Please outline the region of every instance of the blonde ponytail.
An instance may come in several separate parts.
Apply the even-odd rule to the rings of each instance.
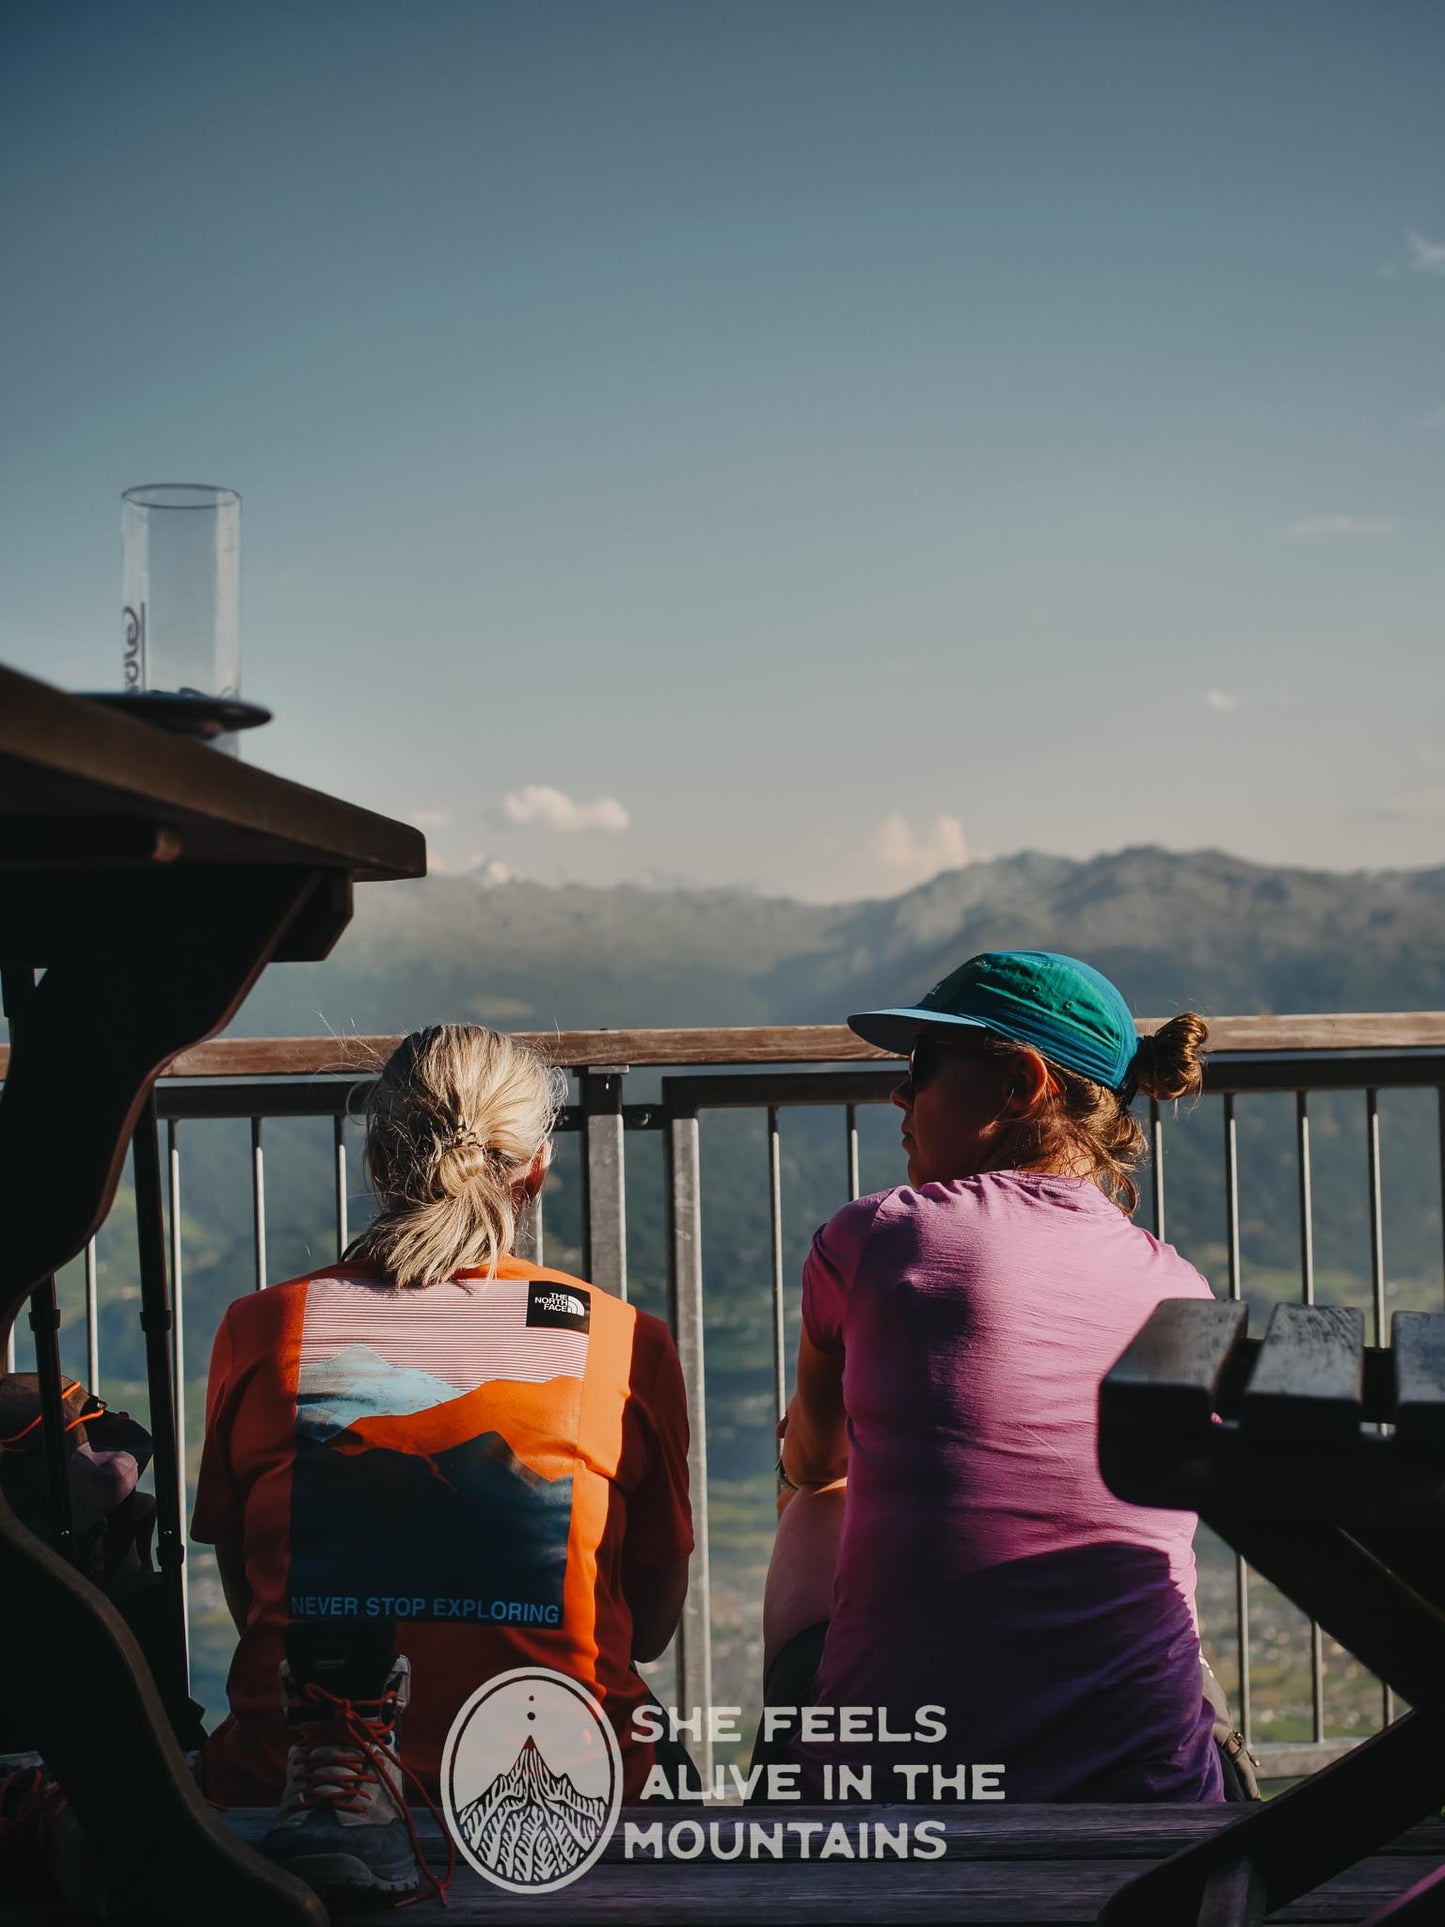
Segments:
[[[347,1256],[375,1261],[397,1288],[425,1286],[461,1269],[484,1268],[489,1277],[515,1243],[521,1184],[549,1138],[566,1094],[566,1075],[505,1035],[475,1026],[436,1026],[407,1036],[385,1065],[367,1103],[366,1168],[381,1207],[378,1217],[348,1248]]]

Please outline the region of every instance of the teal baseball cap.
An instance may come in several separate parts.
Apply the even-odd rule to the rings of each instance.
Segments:
[[[1133,1016],[1119,989],[1096,969],[1070,956],[1042,951],[1000,951],[975,955],[931,988],[915,1006],[857,1013],[846,1019],[850,1028],[868,1042],[904,1056],[912,1050],[920,1027],[970,1026],[1033,1047],[1049,1060],[1122,1094],[1132,1089],[1132,1068],[1139,1040]]]

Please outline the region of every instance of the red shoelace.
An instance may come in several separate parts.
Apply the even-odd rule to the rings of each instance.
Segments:
[[[44,1850],[66,1805],[66,1797],[55,1779],[42,1766],[12,1770],[0,1779],[0,1847],[16,1844],[32,1845]]]
[[[302,1689],[303,1700],[325,1709],[321,1719],[302,1721],[305,1768],[301,1805],[322,1806],[358,1813],[366,1811],[360,1788],[373,1777],[391,1787],[393,1771],[401,1774],[402,1796],[397,1800],[420,1871],[432,1894],[443,1906],[456,1869],[456,1847],[447,1826],[420,1780],[386,1744],[398,1717],[397,1695],[391,1692],[374,1701],[354,1701],[333,1694],[313,1681]],[[437,1824],[447,1846],[446,1872],[439,1878],[428,1863],[417,1836],[405,1790],[408,1783]],[[351,1754],[351,1758],[315,1758],[322,1748]],[[419,1893],[401,1905],[410,1905],[426,1896]]]
[[[43,1424],[43,1414],[38,1414],[16,1433],[0,1440],[0,1451],[16,1449],[22,1440]],[[97,1409],[91,1409],[67,1421],[62,1429],[67,1433],[84,1425],[89,1421],[101,1416],[106,1408],[102,1405]]]

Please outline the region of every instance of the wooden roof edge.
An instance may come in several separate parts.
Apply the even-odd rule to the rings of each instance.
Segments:
[[[358,881],[409,879],[426,874],[426,843],[420,829],[233,757],[0,663],[0,761],[40,780],[59,778],[95,794],[98,806],[127,815],[146,814],[198,834],[198,828],[255,839],[263,860],[308,862],[349,870]]]

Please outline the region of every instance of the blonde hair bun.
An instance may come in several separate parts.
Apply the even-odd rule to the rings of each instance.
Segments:
[[[408,1035],[384,1066],[367,1101],[366,1167],[381,1208],[378,1218],[351,1245],[347,1255],[375,1261],[398,1288],[421,1287],[464,1269],[484,1268],[489,1276],[515,1243],[521,1182],[548,1142],[566,1095],[566,1074],[504,1034],[478,1026],[439,1025]]]

